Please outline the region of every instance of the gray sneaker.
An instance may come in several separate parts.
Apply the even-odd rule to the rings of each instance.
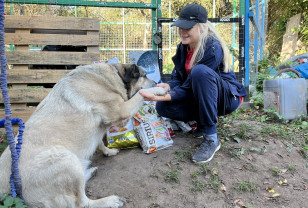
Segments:
[[[210,161],[213,157],[217,150],[218,151],[220,148],[220,142],[218,138],[217,139],[217,134],[214,134],[210,135],[203,135],[204,139],[203,143],[201,144],[199,148],[195,153],[192,158],[192,161],[196,163],[205,163]]]

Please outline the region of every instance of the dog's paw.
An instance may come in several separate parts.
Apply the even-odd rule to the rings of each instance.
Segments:
[[[113,156],[118,154],[119,153],[119,149],[112,149],[106,148],[103,152],[104,155],[110,157],[108,156]]]
[[[163,96],[167,94],[167,92],[164,88],[160,87],[156,87],[158,88],[156,89],[154,94],[157,95]]]
[[[98,147],[98,149],[102,151],[105,156],[113,156],[118,154],[119,153],[119,149],[111,149],[105,146],[103,142],[101,142]]]
[[[158,95],[162,96],[167,94],[165,93],[167,93],[165,89],[161,87],[151,87],[153,88],[142,89],[143,92],[150,94]]]
[[[105,207],[118,208],[123,207],[126,202],[126,199],[115,195],[111,195],[113,196],[109,196],[104,198],[106,201],[107,202],[106,205],[109,205]]]

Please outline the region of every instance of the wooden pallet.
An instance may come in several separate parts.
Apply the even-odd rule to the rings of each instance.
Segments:
[[[67,73],[71,71],[63,67],[69,65],[84,65],[93,63],[95,61],[99,61],[99,20],[91,18],[52,17],[44,17],[6,16],[5,21],[5,46],[14,45],[14,51],[6,50],[6,56],[8,65],[7,74],[7,78],[9,86],[9,94],[13,118],[21,118],[25,122],[30,116],[35,109],[36,105],[43,100],[46,95],[50,92],[52,86]],[[80,46],[86,46],[87,52],[65,51],[40,51],[30,50],[30,46],[40,47],[45,45]],[[38,65],[53,66],[52,69],[32,69]],[[5,117],[3,108],[0,111],[0,119]],[[3,104],[2,94],[0,96],[0,104]],[[32,85],[41,86],[50,86],[36,88]]]

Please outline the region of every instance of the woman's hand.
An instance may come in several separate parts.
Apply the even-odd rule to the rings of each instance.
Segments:
[[[143,96],[145,100],[150,101],[171,101],[171,97],[170,94],[162,95],[157,95],[149,93],[143,92],[145,91],[140,90],[139,93]],[[159,83],[161,84],[157,84],[157,87],[161,87],[165,89],[163,90],[170,91],[170,87],[169,84],[163,83]]]

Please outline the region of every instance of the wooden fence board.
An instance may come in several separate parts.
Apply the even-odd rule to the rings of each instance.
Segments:
[[[42,101],[45,97],[51,90],[50,88],[27,88],[23,89],[23,88],[21,89],[9,89],[8,92],[10,98],[10,102],[13,103],[38,103]],[[2,95],[1,93],[0,98],[2,101]]]
[[[28,107],[24,109],[12,109],[12,118],[21,118],[23,121],[24,122],[28,119],[35,110],[37,108],[33,107]],[[3,109],[0,109],[0,118],[5,118],[5,113]]]
[[[30,84],[37,84],[48,83],[48,84],[57,82],[71,70],[30,70],[22,71],[8,70],[7,73],[7,77],[8,83],[15,84],[27,83]]]
[[[53,65],[80,65],[91,64],[95,61],[99,61],[99,53],[95,52],[72,52],[56,51],[58,52],[50,51],[7,51],[6,54],[7,59],[9,64],[30,64]]]
[[[6,44],[23,45],[80,45],[89,46],[93,45],[97,46],[98,40],[99,42],[99,37],[97,34],[89,35],[81,35],[59,34],[35,34],[31,33],[29,34],[5,33],[5,40]]]
[[[85,18],[63,17],[53,17],[33,16],[29,17],[23,16],[16,16],[6,15],[4,23],[5,24],[5,28],[16,29],[16,28],[23,29],[28,29],[26,28],[35,29],[43,29],[64,30],[98,30],[100,29],[99,20],[95,18]]]

